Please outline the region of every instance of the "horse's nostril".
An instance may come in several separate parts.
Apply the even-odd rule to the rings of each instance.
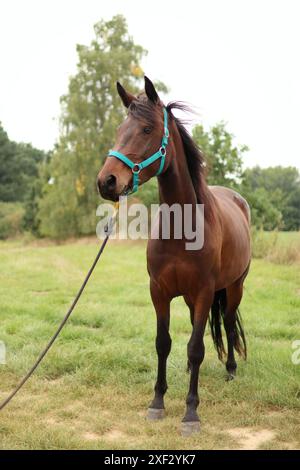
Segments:
[[[106,183],[107,188],[112,189],[114,189],[116,185],[116,177],[113,175],[109,175],[107,178],[105,183]]]

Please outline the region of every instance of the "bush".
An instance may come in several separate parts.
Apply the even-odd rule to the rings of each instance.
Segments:
[[[266,258],[275,248],[278,242],[278,231],[267,232],[253,227],[251,235],[252,235],[252,256],[259,259]]]
[[[294,244],[283,246],[277,246],[269,255],[267,259],[272,262],[279,264],[285,264],[287,265],[296,263],[300,263],[300,244]]]
[[[300,232],[280,232],[276,231],[268,232],[252,228],[252,256],[255,258],[264,259],[279,264],[291,264],[300,262]]]
[[[24,214],[24,210],[21,204],[17,203],[8,203],[0,202],[0,239],[4,239],[15,236],[22,232],[23,218]]]

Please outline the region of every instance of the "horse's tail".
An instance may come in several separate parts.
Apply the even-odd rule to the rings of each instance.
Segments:
[[[224,346],[222,335],[222,318],[224,318],[226,307],[226,289],[222,289],[222,290],[215,292],[213,303],[211,309],[211,314],[209,320],[213,341],[218,354],[218,358],[223,361],[223,357],[226,356],[226,352]]]
[[[222,335],[222,320],[224,321],[225,314],[227,301],[226,294],[226,288],[216,292],[213,303],[211,309],[211,313],[209,321],[211,329],[211,332],[214,343],[216,349],[218,354],[218,358],[223,362],[223,358],[227,356],[224,345]],[[234,312],[235,318],[233,330],[233,342],[234,348],[242,358],[246,359],[247,355],[247,349],[245,336],[243,328],[241,316],[238,309]]]

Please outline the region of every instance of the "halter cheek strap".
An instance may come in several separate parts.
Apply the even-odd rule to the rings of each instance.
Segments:
[[[119,152],[114,150],[110,150],[108,154],[109,157],[115,157],[119,159],[131,169],[133,174],[133,183],[132,187],[131,194],[138,190],[139,182],[139,174],[141,170],[147,167],[159,159],[161,159],[159,169],[155,176],[160,175],[163,170],[165,163],[166,152],[166,148],[168,144],[169,133],[168,126],[168,115],[167,111],[164,106],[163,110],[164,118],[164,133],[162,138],[161,145],[158,151],[146,159],[139,163],[134,163],[127,157],[123,154]]]

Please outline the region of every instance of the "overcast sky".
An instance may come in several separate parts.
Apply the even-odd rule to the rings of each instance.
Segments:
[[[293,165],[300,166],[300,1],[296,0],[144,0],[15,0],[0,1],[0,119],[10,138],[19,141],[31,142],[34,146],[48,150],[58,138],[59,97],[67,91],[68,77],[76,72],[76,43],[89,44],[93,36],[93,25],[101,18],[110,19],[114,14],[123,13],[127,19],[130,33],[136,41],[150,52],[142,65],[145,72],[150,78],[164,81],[170,88],[169,99],[186,100],[197,107],[200,115],[197,119],[207,126],[221,120],[228,121],[228,129],[236,135],[237,141],[250,147],[250,151],[245,159],[246,166]]]

